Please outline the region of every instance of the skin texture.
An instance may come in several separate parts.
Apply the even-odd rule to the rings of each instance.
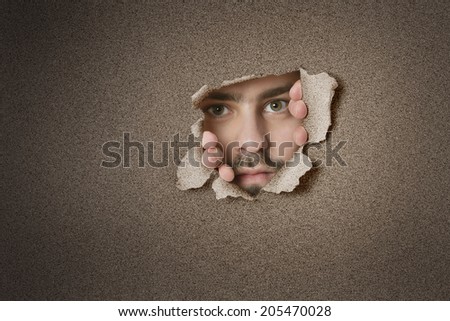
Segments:
[[[293,72],[284,75],[259,78],[220,88],[212,92],[200,103],[200,107],[205,114],[202,145],[205,150],[202,159],[205,166],[218,169],[220,177],[225,180],[236,184],[251,194],[255,195],[270,181],[280,167],[293,156],[294,152],[307,141],[307,133],[302,124],[302,120],[307,116],[307,108],[302,99],[302,90],[298,72]]]

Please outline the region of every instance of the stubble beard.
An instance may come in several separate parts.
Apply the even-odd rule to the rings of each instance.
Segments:
[[[241,168],[252,168],[261,165],[269,171],[275,173],[286,163],[283,161],[272,161],[268,152],[262,151],[255,153],[250,152],[243,150],[230,165],[233,169],[237,178],[239,174]],[[263,185],[255,184],[244,186],[237,184],[235,177],[234,183],[253,197],[258,195],[261,191],[270,181],[268,181]]]

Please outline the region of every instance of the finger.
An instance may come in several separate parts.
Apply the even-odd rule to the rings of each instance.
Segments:
[[[221,150],[215,147],[210,147],[204,151],[202,155],[202,162],[205,167],[210,168],[215,168],[219,167],[222,163],[223,158],[223,154]]]
[[[213,133],[209,131],[205,131],[203,132],[202,143],[202,147],[206,149],[207,149],[210,147],[215,147],[216,143],[217,145],[218,140],[217,136]]]
[[[300,80],[297,80],[291,88],[289,92],[290,97],[291,99],[296,101],[302,99],[302,88]]]
[[[227,164],[223,164],[223,165],[219,167],[219,176],[224,180],[228,182],[229,182],[233,181],[234,177],[234,172],[232,168],[228,165]]]
[[[295,118],[299,119],[303,119],[306,117],[307,113],[307,109],[306,105],[303,100],[299,100],[297,101],[291,100],[289,103],[288,108],[290,112]]]
[[[293,134],[293,139],[295,144],[299,146],[300,146],[304,145],[307,141],[308,137],[308,134],[306,130],[303,126],[298,126],[300,127],[296,128]]]

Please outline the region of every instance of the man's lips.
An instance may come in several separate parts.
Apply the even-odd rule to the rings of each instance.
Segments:
[[[271,168],[261,164],[257,164],[259,165],[253,167],[239,166],[236,168],[234,168],[235,176],[248,175],[269,174],[273,174],[277,171],[273,168]]]
[[[236,174],[235,180],[238,185],[258,185],[263,186],[267,184],[275,174],[275,172],[264,169],[246,168],[239,168]]]
[[[245,175],[249,175],[266,174],[272,174],[273,172],[271,171],[259,169],[246,168],[244,169],[239,169],[236,174],[236,176]]]

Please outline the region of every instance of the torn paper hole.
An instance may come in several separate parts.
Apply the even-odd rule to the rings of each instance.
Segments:
[[[331,103],[337,83],[335,79],[324,73],[309,75],[304,69],[300,69],[300,78],[302,86],[303,100],[308,108],[307,117],[301,121],[295,119],[297,125],[293,124],[293,117],[283,110],[286,106],[286,93],[272,92],[275,98],[270,98],[270,103],[266,105],[258,105],[256,97],[268,92],[272,85],[283,80],[291,79],[294,72],[280,75],[251,75],[224,82],[218,87],[203,86],[199,91],[192,96],[192,103],[194,108],[206,108],[202,105],[206,100],[214,103],[224,101],[222,104],[213,105],[213,109],[207,105],[207,114],[190,127],[194,137],[201,138],[204,130],[212,131],[217,137],[219,143],[229,141],[232,137],[242,142],[252,139],[259,140],[262,134],[267,131],[271,133],[270,139],[278,143],[285,140],[289,140],[291,129],[295,132],[295,126],[302,124],[308,133],[308,143],[317,143],[324,140],[328,129],[331,124]],[[262,192],[280,193],[293,191],[299,183],[299,178],[312,168],[311,160],[302,152],[303,148],[297,148],[282,154],[271,151],[269,159],[283,159],[283,166],[277,167],[268,174],[258,174],[259,165],[240,163],[235,167],[234,160],[239,157],[223,148],[224,154],[229,157],[230,165],[234,168],[235,178],[232,182],[227,182],[220,177],[217,170],[204,166],[201,161],[204,150],[202,147],[193,147],[182,159],[183,166],[179,166],[177,173],[178,180],[177,187],[182,190],[198,188],[204,185],[209,179],[213,180],[212,187],[216,194],[216,198],[220,199],[228,197],[241,197],[248,200],[253,200]],[[255,113],[247,112],[256,106],[260,106],[254,111],[261,112],[262,117],[251,118]],[[256,171],[257,175],[246,175],[250,171]],[[242,113],[243,108],[247,108],[246,113]]]

